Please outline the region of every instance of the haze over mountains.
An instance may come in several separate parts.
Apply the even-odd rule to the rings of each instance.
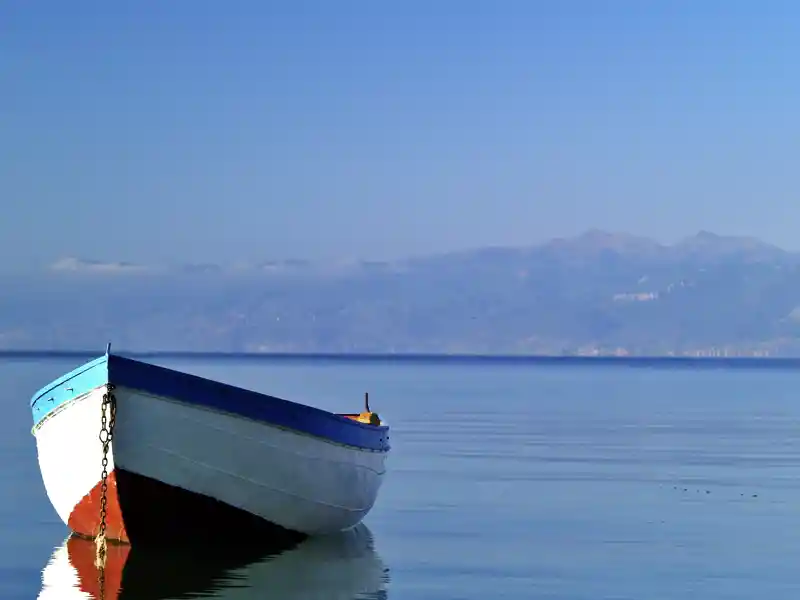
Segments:
[[[118,350],[163,351],[553,354],[800,356],[800,255],[753,239],[702,232],[670,246],[643,237],[592,230],[579,236],[524,248],[488,248],[394,261],[324,263],[280,259],[251,265],[138,265],[71,259],[58,260],[46,272],[4,278],[0,300],[0,349],[89,349],[101,352],[110,339]]]

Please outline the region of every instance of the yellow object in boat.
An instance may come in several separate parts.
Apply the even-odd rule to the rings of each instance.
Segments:
[[[351,418],[362,423],[374,425],[381,425],[381,420],[378,414],[373,412],[363,412],[358,415]]]
[[[370,410],[369,403],[369,394],[365,392],[365,411],[358,414],[346,414],[340,415],[345,417],[365,424],[369,424],[375,426],[381,426],[382,422],[378,414]]]

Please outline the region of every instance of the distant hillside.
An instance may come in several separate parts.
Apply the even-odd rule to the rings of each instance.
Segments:
[[[62,258],[47,272],[3,280],[0,298],[0,349],[103,349],[110,339],[116,348],[145,351],[168,350],[318,352],[381,352],[582,354],[800,355],[800,256],[753,239],[701,232],[674,245],[663,245],[646,238],[594,230],[577,237],[524,248],[489,248],[398,261],[321,264],[287,259],[233,267],[223,265],[149,266]]]

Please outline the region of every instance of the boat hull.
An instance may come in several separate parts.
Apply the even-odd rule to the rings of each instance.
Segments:
[[[186,394],[180,397],[158,395],[146,379],[135,388],[131,377],[115,377],[115,370],[106,364],[107,382],[83,392],[76,378],[83,377],[89,386],[102,381],[102,377],[86,377],[86,371],[62,381],[34,401],[35,436],[41,472],[47,493],[57,513],[73,532],[94,538],[100,530],[103,448],[99,436],[105,384],[112,384],[116,410],[113,439],[109,445],[106,502],[106,537],[123,542],[156,541],[166,538],[191,540],[236,534],[282,536],[331,534],[358,525],[374,505],[383,479],[388,448],[387,428],[362,424],[322,411],[311,413],[314,419],[298,420],[305,413],[294,404],[296,427],[273,423],[237,413],[236,393],[254,394],[228,386],[232,410],[226,411]],[[50,395],[55,406],[37,420],[37,405]],[[248,397],[250,402],[288,402],[260,395]],[[72,389],[73,397],[57,397],[61,389]],[[328,438],[303,430],[315,428],[328,434]],[[202,395],[202,385],[196,385],[188,391]],[[350,440],[367,440],[360,447]],[[376,435],[363,437],[370,429]]]
[[[51,503],[61,519],[73,531],[81,535],[94,537],[100,530],[101,483],[103,450],[99,439],[101,408],[105,387],[92,390],[60,405],[34,428],[40,470],[46,491]],[[128,542],[118,501],[113,448],[108,454],[107,507],[107,538]]]

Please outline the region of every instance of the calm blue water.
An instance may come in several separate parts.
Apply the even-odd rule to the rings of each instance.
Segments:
[[[604,368],[487,364],[410,364],[162,359],[155,362],[334,410],[359,410],[366,390],[373,408],[392,424],[394,445],[384,488],[358,539],[335,540],[232,568],[175,557],[141,561],[123,598],[321,598],[464,599],[468,598],[639,599],[793,597],[800,588],[800,424],[800,372],[778,371]],[[82,360],[74,359],[0,361],[4,413],[0,433],[4,470],[0,500],[0,598],[35,598],[42,588],[42,571],[68,535],[50,506],[39,476],[27,402],[32,391]],[[44,591],[54,598],[77,597],[57,585]]]

